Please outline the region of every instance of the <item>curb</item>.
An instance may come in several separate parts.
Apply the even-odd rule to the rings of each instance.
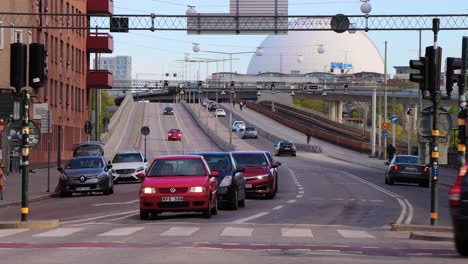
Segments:
[[[439,235],[424,233],[419,233],[411,232],[409,238],[415,240],[435,241],[440,241],[453,242],[454,240],[453,235],[449,234],[451,235],[442,236],[444,235]]]
[[[50,198],[54,196],[56,194],[54,193],[50,193],[48,194],[40,195],[29,198],[28,202],[35,202],[45,200]],[[0,208],[5,207],[17,205],[20,205],[21,203],[21,201],[12,201],[10,202],[1,203],[0,201]]]
[[[0,229],[48,229],[55,228],[59,226],[60,226],[60,222],[57,218],[53,220],[34,220],[26,222],[17,222],[13,221],[9,222],[0,222]]]
[[[432,232],[440,232],[453,233],[453,228],[448,226],[441,226],[421,225],[399,225],[393,224],[391,227],[391,231],[413,231]]]

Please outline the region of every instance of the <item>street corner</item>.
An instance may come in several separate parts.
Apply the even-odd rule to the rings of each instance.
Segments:
[[[16,221],[12,221],[0,222],[0,230],[3,229],[49,229],[56,228],[60,226],[60,221],[57,219],[52,219],[50,220],[33,220],[24,222]]]
[[[453,233],[445,232],[422,232],[420,231],[418,232],[414,231],[416,232],[411,232],[409,238],[413,240],[418,240],[431,241],[438,242],[442,241],[449,242],[453,242],[454,238]]]

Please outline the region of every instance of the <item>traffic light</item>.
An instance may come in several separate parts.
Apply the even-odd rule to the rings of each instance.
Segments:
[[[437,47],[437,49],[434,49],[434,46],[429,46],[427,47],[426,48],[426,55],[428,66],[428,73],[427,77],[428,85],[428,89],[431,95],[431,96],[435,96],[436,92],[440,90],[441,78],[441,63],[442,49],[441,47]]]
[[[419,71],[418,73],[411,73],[410,76],[410,81],[419,83],[419,87],[421,91],[421,92],[424,96],[425,91],[428,90],[428,84],[427,80],[428,72],[428,65],[426,57],[420,57],[420,59],[418,60],[410,60],[409,65],[410,63],[410,68]]]
[[[10,69],[10,86],[16,88],[16,91],[19,92],[21,87],[22,88],[26,86],[26,76],[27,54],[27,45],[20,43],[12,43],[11,46]]]
[[[457,74],[455,71],[461,70],[462,65],[462,61],[461,58],[447,57],[446,60],[446,72],[445,76],[446,80],[446,91],[449,98],[453,89],[453,85],[458,82],[458,78],[461,74],[461,72],[457,72]]]
[[[45,44],[35,43],[31,43],[29,46],[29,82],[30,86],[36,90],[44,86],[45,76],[46,58]]]

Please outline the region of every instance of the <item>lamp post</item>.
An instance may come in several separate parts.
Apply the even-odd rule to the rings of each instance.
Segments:
[[[366,19],[365,32],[368,32],[368,20],[369,14],[372,10],[372,6],[369,3],[370,0],[362,0],[360,1],[364,3],[362,3],[360,8],[361,12],[365,14]]]

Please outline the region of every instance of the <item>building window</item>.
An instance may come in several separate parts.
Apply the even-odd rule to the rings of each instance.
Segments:
[[[0,22],[0,49],[3,49],[4,47],[4,30],[3,26],[4,24],[1,20]]]
[[[63,82],[60,82],[59,92],[60,102],[61,108],[63,108]]]
[[[74,68],[74,64],[75,54],[74,56],[75,52],[75,49],[72,45],[71,52],[71,70],[74,71],[75,67]]]
[[[69,105],[69,84],[66,84],[65,99],[66,103],[65,101],[66,105],[66,109],[68,109]]]
[[[22,30],[14,29],[16,28],[11,28],[11,43],[23,43],[23,37]],[[10,25],[14,26],[14,24],[12,24]]]

